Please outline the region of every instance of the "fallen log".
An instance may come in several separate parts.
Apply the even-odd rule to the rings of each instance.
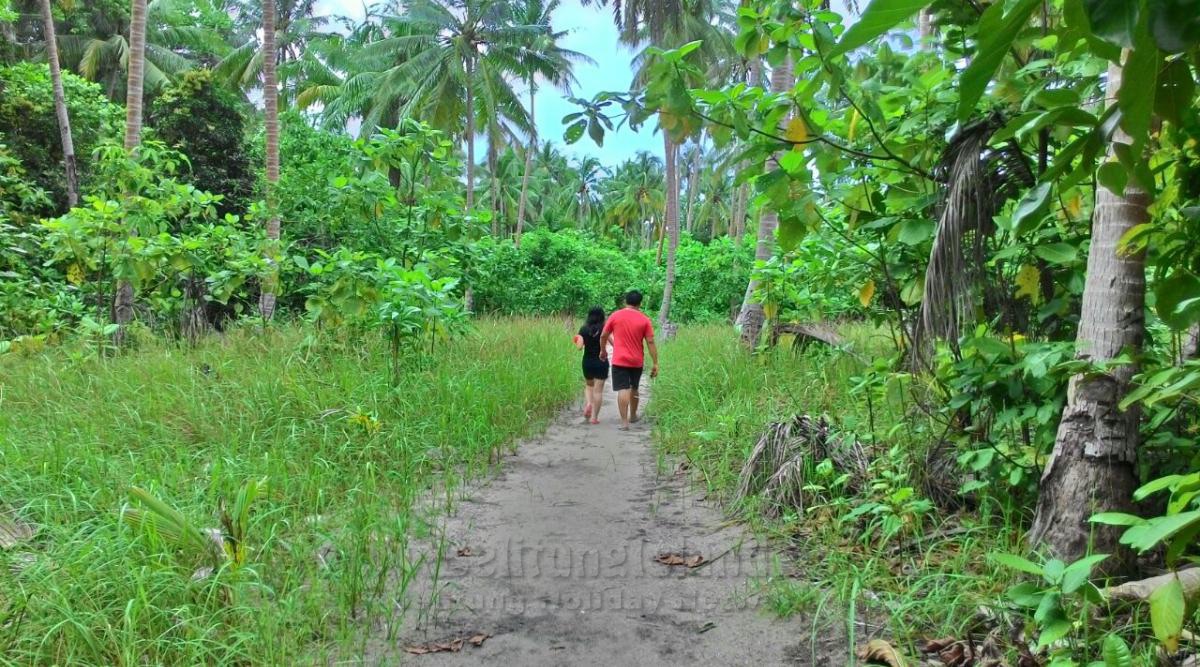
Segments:
[[[1178,577],[1183,589],[1185,598],[1190,598],[1200,593],[1200,567],[1192,567],[1175,572],[1171,572],[1142,580],[1132,581],[1102,589],[1101,592],[1105,599],[1115,602],[1129,602],[1148,601],[1155,590],[1170,582],[1172,578]]]

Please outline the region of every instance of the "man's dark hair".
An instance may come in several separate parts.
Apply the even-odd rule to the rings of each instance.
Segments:
[[[630,290],[625,296],[625,302],[627,305],[637,307],[641,305],[643,298],[642,294],[636,290]]]

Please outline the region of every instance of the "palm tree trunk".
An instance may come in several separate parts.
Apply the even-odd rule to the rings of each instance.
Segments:
[[[758,281],[752,277],[749,282],[736,324],[741,327],[741,338],[744,344],[753,347],[757,345],[764,322],[764,313],[762,305],[754,300],[753,296],[758,286]],[[775,231],[778,224],[778,213],[769,209],[761,212],[757,234],[756,261],[768,261],[773,253],[775,242]],[[795,84],[795,76],[790,57],[771,71],[771,87],[774,92],[789,91]],[[773,170],[778,167],[776,156],[772,156],[768,162],[768,167]]]
[[[1107,570],[1112,573],[1126,571],[1133,564],[1131,552],[1119,544],[1120,529],[1089,524],[1089,517],[1097,511],[1131,511],[1136,478],[1139,412],[1136,407],[1122,412],[1118,406],[1127,391],[1137,367],[1129,363],[1106,372],[1072,377],[1054,448],[1042,474],[1035,519],[1030,532],[1031,543],[1046,545],[1055,556],[1071,561],[1091,552],[1117,555]],[[1131,228],[1148,221],[1149,195],[1131,183],[1122,194],[1101,186],[1097,194],[1077,343],[1077,356],[1097,362],[1111,360],[1127,349],[1136,357],[1144,338],[1145,253],[1129,254],[1120,250],[1120,241]],[[1107,97],[1114,104],[1122,82],[1122,67],[1115,63],[1109,65]],[[1118,128],[1108,154],[1116,143],[1131,143],[1130,137]]]
[[[276,13],[275,0],[262,0],[264,38],[263,43],[264,110],[265,139],[266,199],[268,210],[266,232],[272,258],[277,254],[280,235],[280,223],[275,192],[279,179],[279,133],[278,110],[278,87],[276,73]],[[272,318],[276,303],[275,289],[278,279],[272,261],[272,275],[266,280],[260,296],[260,313],[265,321]]]
[[[465,99],[466,115],[465,132],[467,157],[466,174],[467,181],[466,188],[466,207],[468,211],[474,208],[474,171],[475,165],[474,152],[475,125],[473,83],[473,63],[468,59],[466,66],[466,77],[467,81]]]
[[[925,8],[920,11],[918,15],[918,25],[919,37],[923,40],[930,38],[933,34],[932,16],[929,9]]]
[[[48,59],[53,88],[55,107],[63,153],[67,190],[67,201],[69,209],[78,205],[79,194],[76,157],[69,117],[62,80],[55,25],[50,0],[42,0],[41,5]]]
[[[666,171],[666,229],[668,238],[667,247],[667,260],[664,287],[659,316],[659,330],[665,332],[667,323],[668,325],[676,271],[676,253],[680,237],[679,222],[679,191],[677,147],[664,129],[664,144]]]
[[[127,76],[126,125],[124,144],[126,151],[132,153],[139,146],[142,127],[146,19],[147,9],[146,0],[132,0]],[[118,345],[124,341],[126,325],[132,320],[134,305],[134,293],[132,284],[126,280],[122,280],[118,285],[113,308],[113,320],[119,326],[114,340]],[[130,235],[136,234],[136,230],[130,229]]]
[[[535,89],[531,78],[529,91],[530,101],[530,109],[531,133],[529,145],[526,151],[523,174],[514,241],[515,246],[519,247],[522,233],[527,202],[528,187],[531,175],[532,155],[536,149],[537,141],[537,135],[535,122]]]
[[[692,157],[690,168],[688,174],[687,201],[687,208],[686,229],[690,234],[693,230],[693,224],[695,219],[696,197],[698,190],[697,185],[701,164],[701,142],[697,141]]]
[[[490,208],[492,215],[492,237],[500,237],[500,213],[499,190],[497,176],[498,152],[495,134],[497,130],[494,125],[489,127],[489,133],[487,138],[488,144],[486,159],[489,176],[488,180],[489,184],[488,188],[489,192]]]

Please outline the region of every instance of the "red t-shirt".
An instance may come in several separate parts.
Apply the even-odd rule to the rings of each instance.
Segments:
[[[651,320],[640,311],[632,308],[623,308],[613,313],[606,322],[603,332],[611,334],[613,349],[611,361],[612,365],[634,368],[644,367],[644,341],[654,342],[653,326]]]

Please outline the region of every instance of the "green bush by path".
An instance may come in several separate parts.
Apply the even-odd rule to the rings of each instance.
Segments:
[[[339,653],[365,623],[394,624],[406,543],[424,538],[429,530],[414,508],[436,479],[451,488],[486,469],[491,451],[539,426],[576,392],[578,371],[565,322],[543,320],[482,320],[470,334],[421,357],[412,356],[395,390],[389,387],[388,354],[376,337],[333,341],[306,328],[284,328],[259,335],[239,330],[190,350],[164,346],[103,362],[73,362],[63,349],[38,357],[0,359],[0,512],[10,511],[39,528],[34,540],[0,554],[0,664],[296,664]],[[192,581],[204,559],[119,519],[131,486],[145,488],[202,528],[219,526],[221,502],[230,506],[245,481],[265,477],[267,487],[251,509],[245,565]]]

